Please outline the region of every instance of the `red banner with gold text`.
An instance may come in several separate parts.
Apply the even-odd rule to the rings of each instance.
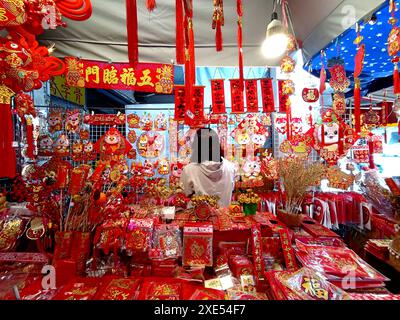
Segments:
[[[258,95],[257,80],[255,79],[249,79],[245,80],[246,101],[247,107],[247,112],[252,113],[258,113]]]
[[[231,113],[244,113],[244,93],[242,85],[240,79],[230,79],[231,99]]]
[[[67,57],[65,60],[67,66],[66,71],[66,79],[69,86],[103,89],[130,90],[148,92],[152,92],[162,94],[172,94],[174,79],[173,66],[169,64],[147,63],[138,63],[134,65],[127,63],[110,63],[98,61],[82,60],[72,57]]]
[[[185,105],[186,105],[185,98],[185,86],[183,85],[177,85],[174,87],[175,103],[175,107],[174,120],[178,121],[185,120],[185,110],[186,112]]]
[[[260,79],[262,102],[263,111],[264,113],[268,113],[275,112],[274,94],[273,90],[272,79],[270,78],[263,78],[265,79]]]
[[[224,79],[213,79],[210,81],[211,83],[212,107],[212,111],[215,115],[216,114],[226,113],[225,96],[224,87]]]

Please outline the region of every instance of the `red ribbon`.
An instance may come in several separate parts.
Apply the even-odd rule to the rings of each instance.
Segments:
[[[225,99],[224,86],[224,79],[213,79],[209,82],[211,82],[212,105],[212,112],[213,114],[217,114],[226,113]]]
[[[257,80],[255,79],[249,79],[245,81],[246,100],[247,104],[247,112],[256,113],[258,113],[258,95]]]
[[[272,79],[270,78],[266,78],[264,79],[260,79],[261,90],[262,98],[263,112],[266,113],[270,113],[275,111],[274,99],[274,95],[272,83]]]
[[[237,4],[238,24],[238,31],[237,35],[239,54],[239,74],[240,86],[243,91],[244,86],[244,82],[243,59],[243,44],[242,23],[242,19],[243,13],[242,0],[237,0]]]
[[[138,30],[137,9],[137,5],[136,0],[126,0],[126,11],[127,27],[128,49],[128,56],[130,64],[135,64],[139,61],[138,46]]]
[[[184,38],[184,34],[182,26],[184,22],[183,11],[183,5],[182,0],[176,0],[176,56],[177,64],[184,64],[185,62],[185,57]]]

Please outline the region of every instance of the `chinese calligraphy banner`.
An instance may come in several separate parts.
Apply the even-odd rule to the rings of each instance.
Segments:
[[[288,108],[290,108],[290,99],[288,94],[284,93],[283,87],[284,85],[285,80],[278,80],[279,96],[279,112],[282,113],[287,113]]]
[[[268,113],[275,112],[274,95],[272,83],[272,79],[270,78],[263,78],[265,79],[260,79],[261,88],[262,100],[263,111],[264,113]]]
[[[174,87],[175,103],[175,107],[174,120],[178,121],[186,119],[185,118],[185,86],[183,85],[177,85]]]
[[[89,88],[127,90],[132,90],[146,92],[152,92],[162,94],[172,94],[174,81],[173,66],[168,64],[146,63],[138,63],[134,65],[127,63],[110,63],[97,61],[81,60],[71,57],[67,57],[66,60],[67,67],[66,74],[70,86],[77,86]]]
[[[212,105],[212,111],[215,115],[216,114],[226,113],[225,99],[224,84],[224,79],[212,79],[211,82]]]
[[[246,100],[247,104],[247,112],[256,113],[258,113],[258,97],[257,80],[255,79],[249,79],[245,81]]]
[[[205,86],[193,86],[193,96],[192,100],[193,102],[191,108],[186,110],[185,115],[185,123],[191,126],[192,127],[198,127],[203,125],[204,123],[204,90]]]
[[[231,99],[231,113],[244,113],[244,94],[240,79],[230,79]]]

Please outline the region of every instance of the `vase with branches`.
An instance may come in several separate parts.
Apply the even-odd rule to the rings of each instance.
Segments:
[[[312,162],[298,158],[287,158],[278,160],[278,174],[283,187],[282,208],[278,212],[278,218],[289,226],[296,227],[300,226],[303,218],[302,211],[302,206],[307,195],[311,187],[319,185],[325,173],[325,166],[319,162]]]

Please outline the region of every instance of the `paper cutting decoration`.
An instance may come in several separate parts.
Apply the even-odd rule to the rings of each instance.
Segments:
[[[261,172],[261,164],[260,160],[257,156],[256,158],[249,158],[245,160],[241,168],[243,173],[242,176],[244,180],[258,180],[262,179]]]
[[[302,133],[303,133],[303,122],[302,118],[298,117],[293,117],[291,120],[290,124],[291,126],[291,131],[292,135],[298,135]]]
[[[153,177],[155,175],[154,166],[152,162],[146,159],[144,162],[142,169],[142,172],[143,176],[148,177]]]
[[[69,155],[69,149],[70,143],[68,138],[67,135],[63,134],[61,134],[55,142],[54,145],[54,154],[57,156],[64,157]]]
[[[344,155],[355,142],[357,138],[357,135],[350,126],[345,123],[342,118],[331,110],[327,110],[312,128],[307,133],[307,135],[311,135],[313,139],[313,147],[328,164],[333,165],[337,163],[338,159]]]
[[[346,109],[346,105],[345,96],[343,93],[339,92],[338,92],[333,95],[333,104],[332,108],[335,113],[339,115],[343,115],[345,113]]]
[[[81,141],[74,141],[72,145],[72,160],[75,161],[82,161],[83,159],[83,145]]]
[[[161,112],[157,115],[155,120],[154,122],[155,130],[163,131],[167,130],[167,119],[165,114]]]
[[[157,170],[160,175],[168,175],[170,172],[170,164],[168,160],[169,159],[163,158],[158,162],[158,166]]]
[[[96,152],[95,154],[93,143],[90,141],[88,141],[84,143],[83,154],[83,160],[88,161],[97,159],[96,158]]]
[[[257,115],[247,115],[232,132],[231,135],[235,140],[236,143],[242,145],[246,145],[251,142],[258,146],[263,146],[265,143],[269,135],[269,133],[265,126],[260,123]]]
[[[286,140],[281,143],[280,147],[280,151],[289,155],[294,155],[300,158],[307,158],[312,150],[312,140],[310,136],[304,135],[294,135],[290,140]]]
[[[56,131],[61,131],[63,127],[63,119],[61,111],[57,110],[51,110],[49,115],[48,118],[48,131],[51,133],[58,132]]]
[[[151,131],[153,127],[153,122],[152,117],[150,113],[145,113],[140,119],[139,125],[140,129],[144,130],[145,131]]]
[[[79,130],[80,123],[81,119],[80,112],[79,110],[70,110],[72,111],[67,111],[67,114],[65,122],[65,128],[66,132],[71,133],[77,133]]]
[[[295,67],[296,64],[294,58],[293,60],[290,56],[286,56],[282,58],[280,66],[282,72],[287,73],[291,73],[294,71]]]
[[[115,128],[111,128],[95,143],[94,148],[95,151],[100,154],[100,159],[103,160],[110,161],[112,165],[118,162],[124,161],[124,157],[132,148],[132,147],[128,140]]]
[[[283,135],[287,133],[287,128],[288,124],[287,123],[287,116],[284,114],[276,114],[275,119],[275,129],[278,133]]]
[[[150,132],[145,132],[141,134],[137,141],[137,148],[139,155],[145,158],[158,158],[163,150],[165,144],[163,135],[158,133],[154,131],[148,131]]]
[[[137,138],[136,132],[134,130],[130,130],[132,131],[129,131],[128,136],[128,141],[132,144],[136,142]]]
[[[139,129],[140,127],[140,123],[139,125],[140,119],[140,117],[136,114],[130,114],[127,116],[128,126],[128,127],[134,129]]]
[[[38,140],[39,140],[39,146],[38,155],[41,156],[51,156],[53,153],[53,141],[49,135],[41,135]]]
[[[302,97],[305,102],[309,103],[313,103],[317,102],[320,96],[319,92],[317,88],[304,88],[302,92]]]

